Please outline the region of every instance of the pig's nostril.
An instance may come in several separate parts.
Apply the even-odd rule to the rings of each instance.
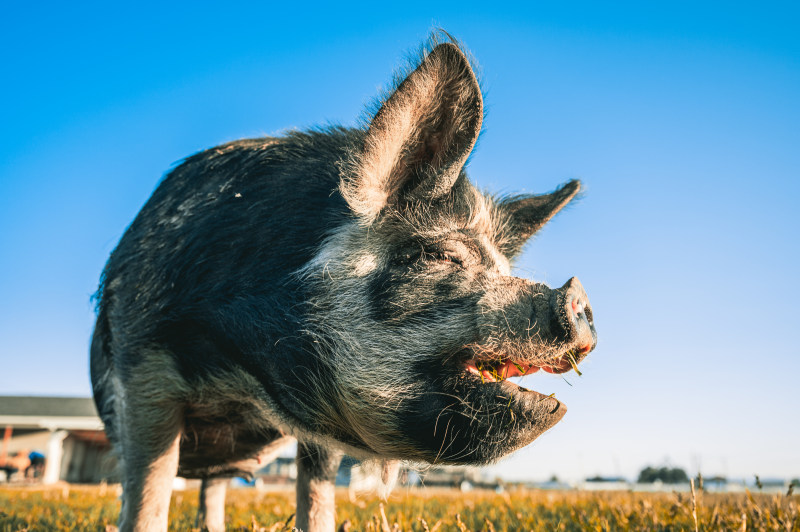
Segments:
[[[585,308],[582,302],[576,298],[571,301],[571,306],[573,314],[577,317],[582,313],[584,312],[584,308]]]

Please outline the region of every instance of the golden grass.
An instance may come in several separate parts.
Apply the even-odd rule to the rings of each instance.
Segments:
[[[664,493],[520,491],[502,494],[476,491],[464,494],[456,491],[399,489],[384,503],[373,497],[350,501],[346,491],[337,492],[337,523],[349,522],[349,530],[381,532],[400,530],[426,531],[575,531],[640,530],[645,531],[712,530],[800,530],[799,495],[714,494],[698,492],[694,501],[691,494]],[[30,487],[0,487],[0,532],[35,531],[104,531],[107,525],[115,524],[119,507],[117,486],[63,486],[54,488]],[[230,489],[226,511],[228,530],[273,532],[292,529],[294,505],[292,492],[266,493],[250,489]],[[198,493],[190,490],[173,494],[170,516],[170,530],[193,530]]]

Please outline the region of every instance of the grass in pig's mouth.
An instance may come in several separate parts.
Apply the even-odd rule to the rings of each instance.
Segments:
[[[517,362],[506,357],[500,357],[495,360],[484,360],[468,359],[464,364],[466,371],[479,377],[482,382],[501,382],[511,377],[530,375],[542,369],[549,373],[559,374],[574,370],[578,376],[582,375],[578,367],[581,356],[587,350],[575,348],[553,360],[541,364]]]

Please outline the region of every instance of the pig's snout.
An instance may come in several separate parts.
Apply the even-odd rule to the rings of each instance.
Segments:
[[[587,353],[595,347],[597,340],[593,319],[592,310],[586,292],[577,277],[573,277],[560,288],[554,291],[554,297],[551,303],[553,312],[558,318],[559,323],[570,343],[574,344],[578,353],[583,354]]]

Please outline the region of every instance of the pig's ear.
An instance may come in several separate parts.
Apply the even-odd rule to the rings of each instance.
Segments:
[[[582,188],[579,180],[571,180],[550,194],[511,197],[500,202],[500,210],[506,214],[508,222],[505,228],[505,233],[501,239],[505,253],[510,256],[516,255],[528,239],[532,236],[549,220],[572,200]]]
[[[447,194],[457,179],[478,137],[482,122],[483,108],[481,91],[468,59],[455,43],[446,42],[435,47],[383,102],[369,124],[362,149],[343,164],[340,191],[354,212],[367,224],[372,223],[386,207],[433,201]]]

